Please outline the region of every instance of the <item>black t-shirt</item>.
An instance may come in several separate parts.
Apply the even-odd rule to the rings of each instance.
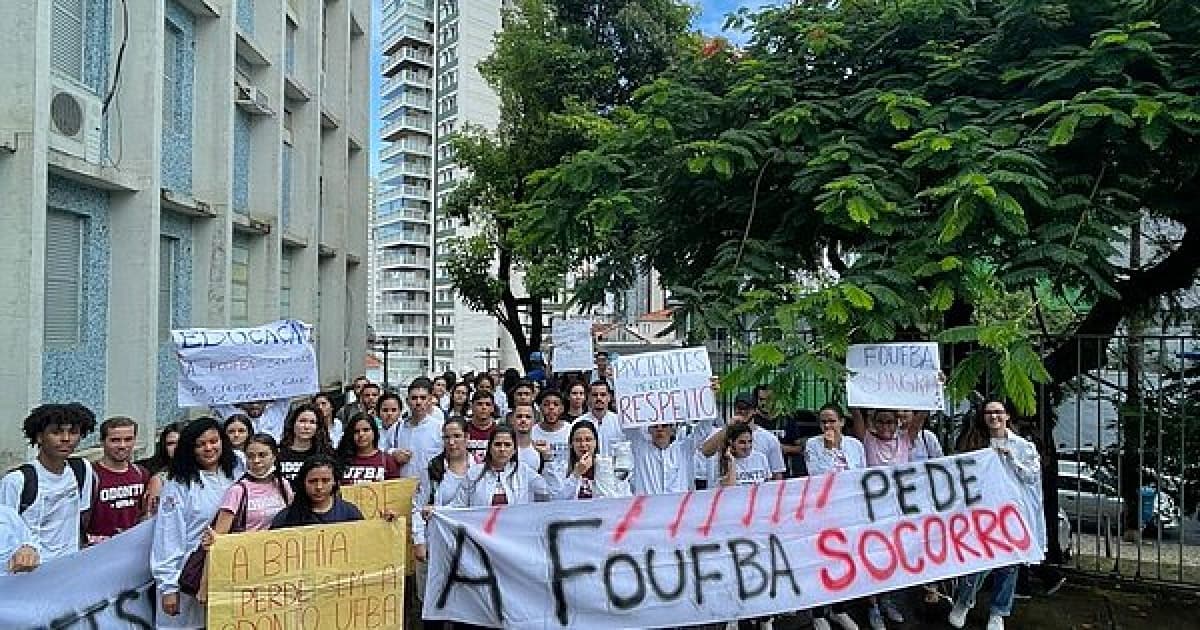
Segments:
[[[803,447],[806,440],[821,433],[819,422],[816,415],[808,411],[803,411],[787,416],[783,423],[784,427],[781,443],[785,445],[793,445]],[[807,470],[802,448],[800,455],[788,456],[789,477],[798,477],[807,476]]]
[[[315,447],[311,447],[307,450],[303,451],[294,450],[289,447],[280,447],[277,465],[282,476],[290,483],[294,481],[304,461],[316,453]]]

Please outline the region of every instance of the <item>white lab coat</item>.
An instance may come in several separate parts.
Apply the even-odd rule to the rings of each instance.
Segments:
[[[522,463],[518,465],[510,462],[503,471],[485,470],[486,463],[478,463],[471,466],[451,505],[453,507],[472,507],[489,506],[498,484],[503,486],[509,505],[530,503],[534,501],[536,495],[545,496],[556,496],[562,488],[562,480],[553,467],[547,466],[540,475],[534,468]]]

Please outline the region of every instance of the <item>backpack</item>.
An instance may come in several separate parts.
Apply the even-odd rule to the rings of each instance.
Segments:
[[[18,513],[22,513],[36,502],[38,487],[38,482],[36,470],[30,462],[19,466],[15,470],[21,471],[23,478],[23,484],[19,502]],[[86,466],[89,465],[82,458],[70,457],[66,460],[68,466],[76,478],[77,487],[82,499],[82,490],[87,478]]]

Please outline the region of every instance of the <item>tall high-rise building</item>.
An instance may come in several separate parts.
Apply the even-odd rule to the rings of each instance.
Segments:
[[[431,368],[432,273],[434,104],[434,9],[432,0],[383,0],[380,40],[383,57],[381,91],[381,170],[378,176],[377,202],[372,224],[374,246],[375,290],[372,296],[376,340],[387,340],[389,380],[400,381],[427,373]]]
[[[24,0],[0,2],[0,76],[6,80],[0,99],[0,270],[0,343],[13,357],[0,368],[0,403],[11,412],[0,423],[0,470],[26,456],[18,419],[39,402],[83,401],[100,416],[124,414],[144,423],[138,437],[145,444],[154,439],[154,424],[176,420],[178,363],[170,339],[171,328],[248,326],[292,316],[316,326],[320,382],[337,388],[363,371],[366,327],[366,250],[371,1],[291,0]]]

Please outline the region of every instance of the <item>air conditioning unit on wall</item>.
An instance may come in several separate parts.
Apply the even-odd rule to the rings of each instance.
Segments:
[[[103,119],[103,106],[98,96],[70,80],[54,75],[51,84],[49,127],[49,144],[51,148],[94,164],[99,164],[102,157]]]
[[[266,93],[263,92],[254,86],[239,85],[235,85],[235,104],[248,113],[255,115],[264,115],[269,116],[274,115],[274,111],[271,109],[269,99]]]

